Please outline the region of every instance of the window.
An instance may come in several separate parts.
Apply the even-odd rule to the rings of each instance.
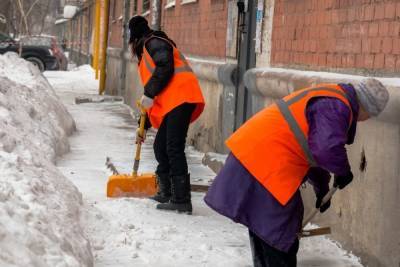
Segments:
[[[144,13],[150,10],[150,0],[143,0],[142,13]]]
[[[133,2],[133,15],[136,15],[137,14],[137,10],[138,4],[137,2],[139,1],[135,0]]]
[[[196,3],[198,1],[196,0],[182,0],[181,5],[193,3]]]
[[[167,0],[167,2],[165,6],[165,9],[171,8],[175,6],[175,2],[177,1],[174,0]]]

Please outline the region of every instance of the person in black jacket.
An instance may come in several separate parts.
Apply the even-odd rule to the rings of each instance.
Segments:
[[[186,138],[192,114],[197,104],[185,103],[171,110],[164,118],[158,130],[154,143],[154,152],[158,164],[156,172],[159,189],[156,195],[150,198],[160,203],[156,209],[175,210],[181,212],[192,213],[192,208],[190,190],[190,177],[188,173],[188,166],[184,150],[185,148]],[[144,86],[144,94],[141,99],[142,106],[147,109],[153,105],[154,98],[164,90],[174,75],[174,63],[173,46],[177,46],[163,31],[154,31],[149,28],[147,20],[140,16],[135,16],[129,21],[130,38],[129,42],[131,47],[132,54],[136,56],[140,63],[145,46],[155,65],[154,71],[150,79]],[[143,137],[137,133],[137,142],[143,142]],[[146,123],[146,130],[152,126],[147,118]],[[161,37],[162,39],[154,37]]]

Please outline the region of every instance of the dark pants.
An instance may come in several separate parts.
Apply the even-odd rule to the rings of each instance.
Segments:
[[[195,104],[190,104],[186,103],[177,107],[171,111],[165,116],[157,133],[154,143],[154,150],[156,159],[158,163],[156,172],[160,175],[164,174],[168,174],[171,176],[179,176],[188,174],[188,167],[185,152],[185,146],[187,134],[190,122],[191,116],[195,108]]]
[[[297,267],[297,254],[299,247],[299,241],[297,240],[295,242],[287,253],[276,249],[270,246],[256,235],[254,232],[249,231],[250,241],[253,259],[254,267]]]

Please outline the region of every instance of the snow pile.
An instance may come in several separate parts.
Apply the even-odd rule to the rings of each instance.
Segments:
[[[81,94],[98,94],[99,81],[94,79],[95,75],[94,71],[90,65],[84,65],[74,68],[70,71],[49,71],[44,73],[47,78],[51,80],[51,83],[54,88],[57,88],[58,93],[67,92],[75,92]]]
[[[80,223],[80,206],[82,202],[81,195],[71,182],[66,179],[54,165],[57,156],[68,151],[69,147],[67,136],[74,131],[75,123],[47,81],[33,65],[20,58],[15,53],[8,53],[0,57],[0,266],[92,266],[92,257],[88,241],[84,238]]]

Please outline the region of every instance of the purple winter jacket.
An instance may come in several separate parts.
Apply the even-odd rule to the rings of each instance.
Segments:
[[[299,189],[284,207],[267,191],[244,167],[233,154],[229,154],[224,166],[215,179],[204,199],[207,205],[219,213],[247,227],[268,244],[279,250],[287,252],[297,238],[297,233],[301,230],[304,208]],[[312,154],[319,167],[310,168],[304,179],[312,184],[316,193],[325,193],[329,190],[330,172],[339,175],[346,175],[350,170],[345,145],[353,143],[356,131],[359,106],[353,86],[349,84],[339,84],[345,91],[350,102],[353,114],[353,120],[349,126],[350,109],[341,101],[335,98],[323,97],[311,99],[306,108],[306,115],[309,126],[308,144]]]

